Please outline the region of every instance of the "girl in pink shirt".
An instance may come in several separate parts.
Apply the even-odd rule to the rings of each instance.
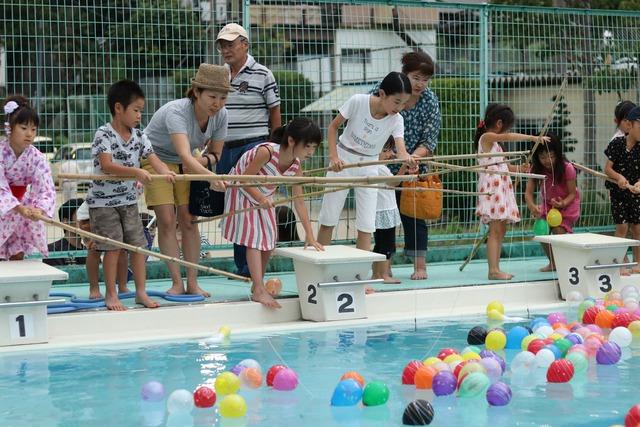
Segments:
[[[580,195],[577,188],[576,171],[572,164],[565,158],[561,141],[554,135],[550,135],[550,140],[546,145],[539,145],[533,155],[531,173],[547,175],[546,181],[531,179],[526,183],[525,200],[530,211],[535,218],[545,218],[550,209],[555,208],[559,210],[562,216],[562,222],[559,226],[550,228],[551,234],[564,234],[573,232],[572,228],[580,216]],[[555,264],[548,244],[542,244],[550,263],[540,271],[555,271]],[[539,187],[540,193],[540,204],[536,204],[535,192]]]

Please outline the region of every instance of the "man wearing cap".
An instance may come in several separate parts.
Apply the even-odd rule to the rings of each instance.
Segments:
[[[227,113],[225,106],[228,94],[231,90],[228,73],[225,67],[211,64],[201,64],[189,90],[186,98],[171,101],[159,108],[154,114],[144,132],[149,139],[157,156],[176,174],[213,174],[205,165],[216,162],[215,154],[219,152],[227,133]],[[198,263],[200,254],[200,236],[197,224],[192,223],[193,217],[189,211],[189,182],[178,181],[174,184],[161,180],[155,180],[145,186],[145,197],[147,206],[153,209],[158,223],[158,239],[161,253],[179,259],[179,251],[176,227],[176,219],[182,236],[182,250],[185,260],[194,263]],[[197,271],[191,268],[187,269],[187,284],[185,289],[178,266],[168,261],[167,266],[172,279],[172,286],[168,293],[175,294],[198,294],[209,296],[197,283]],[[211,187],[219,191],[224,191],[224,184],[219,181],[211,181]],[[206,147],[209,154],[202,157],[196,157],[192,154],[197,150],[202,150]],[[145,169],[151,172],[150,165],[143,163]]]
[[[281,126],[279,90],[273,74],[267,67],[258,63],[249,53],[249,40],[247,32],[243,27],[235,23],[231,23],[224,26],[217,35],[216,42],[218,50],[221,53],[228,71],[233,92],[229,94],[226,107],[228,111],[228,130],[221,157],[215,172],[226,175],[245,152],[268,139],[270,130]],[[249,276],[244,247],[234,245],[234,258],[239,274]],[[218,197],[223,198],[224,194],[220,193]]]

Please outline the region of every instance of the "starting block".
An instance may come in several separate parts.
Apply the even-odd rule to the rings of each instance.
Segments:
[[[592,233],[572,234],[537,236],[533,240],[543,243],[550,243],[555,263],[562,298],[566,299],[569,292],[578,291],[585,297],[590,296],[596,298],[600,298],[610,291],[622,288],[620,276],[620,268],[635,265],[635,263],[623,263],[628,247],[633,246],[640,246],[640,241]]]
[[[370,275],[372,262],[385,260],[385,256],[380,254],[340,245],[326,246],[324,251],[317,251],[313,248],[304,249],[300,247],[276,249],[276,254],[293,259],[301,309],[303,319],[317,321],[355,319],[367,317],[365,297],[365,287],[370,284],[381,283],[382,279],[367,279]]]
[[[36,260],[26,260],[24,261],[0,261],[0,346],[5,346],[40,343],[48,342],[47,315],[47,304],[64,302],[64,300],[49,300],[49,294],[53,280],[66,280],[69,274]]]

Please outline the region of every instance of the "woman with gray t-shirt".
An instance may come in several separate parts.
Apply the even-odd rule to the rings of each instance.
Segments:
[[[228,73],[224,67],[208,64],[201,64],[186,98],[172,101],[162,106],[154,115],[144,131],[151,142],[155,153],[175,174],[214,174],[205,166],[209,162],[215,163],[220,152],[227,132],[227,112],[224,106],[230,87]],[[197,263],[200,252],[200,237],[197,225],[192,223],[193,218],[188,209],[190,185],[188,181],[179,181],[173,184],[158,179],[145,187],[145,198],[148,207],[154,210],[158,226],[158,240],[161,253],[178,259],[179,254],[176,219],[182,236],[182,249],[186,261]],[[200,294],[206,297],[211,296],[198,286],[196,269],[187,269],[187,283],[185,289],[178,264],[167,262],[172,281],[172,287],[167,292],[171,294]],[[210,154],[200,157],[194,157],[193,151],[202,150],[206,145]],[[224,191],[224,183],[220,181],[212,181],[211,185],[215,190]],[[150,166],[145,163],[143,167],[151,171]]]

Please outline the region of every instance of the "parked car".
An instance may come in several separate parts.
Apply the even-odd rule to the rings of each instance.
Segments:
[[[70,174],[91,174],[93,171],[93,158],[91,152],[91,143],[76,143],[65,145],[60,147],[52,160],[51,169],[54,182],[59,183],[57,178],[60,173]],[[90,181],[66,181],[62,183],[61,189],[63,193],[63,199],[66,200],[70,198],[77,197],[77,193],[79,189],[87,191]]]
[[[45,155],[45,158],[49,161],[51,161],[53,157],[56,150],[52,138],[50,137],[38,135],[34,139],[33,145],[41,152]]]

